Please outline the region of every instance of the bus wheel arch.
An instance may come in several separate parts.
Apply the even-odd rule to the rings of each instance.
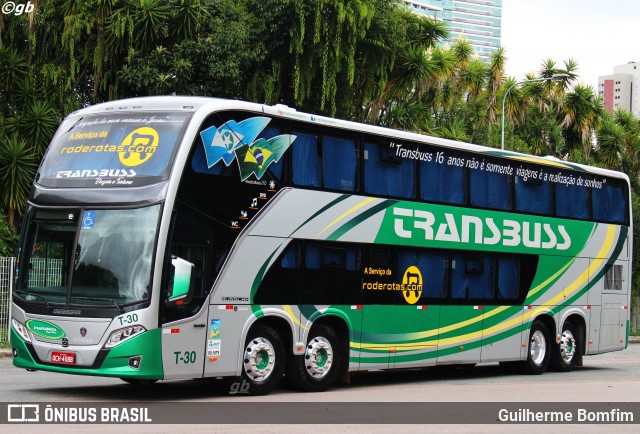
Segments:
[[[325,316],[314,322],[308,334],[303,355],[292,355],[287,363],[286,372],[287,383],[295,389],[311,392],[320,392],[328,389],[337,382],[348,367],[349,335],[348,327],[344,320],[335,316]]]
[[[241,379],[249,385],[247,392],[252,395],[266,395],[275,389],[280,382],[285,371],[287,356],[286,348],[291,346],[291,335],[288,325],[285,320],[277,317],[267,317],[254,322],[247,333],[242,351],[241,368]]]
[[[582,366],[582,356],[585,350],[586,334],[586,326],[584,320],[580,315],[575,314],[566,318],[561,328],[559,341],[552,346],[552,351],[550,365],[550,370],[561,372],[569,372],[576,366]]]

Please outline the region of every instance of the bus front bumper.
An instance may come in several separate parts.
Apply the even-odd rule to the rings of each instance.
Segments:
[[[110,349],[101,349],[93,365],[88,367],[56,364],[47,361],[43,361],[38,358],[32,344],[25,342],[11,327],[11,338],[14,366],[31,370],[38,370],[71,374],[100,376],[136,380],[160,380],[164,378],[162,361],[161,344],[161,330],[157,329],[145,332],[129,339]],[[67,352],[74,352],[71,348]]]

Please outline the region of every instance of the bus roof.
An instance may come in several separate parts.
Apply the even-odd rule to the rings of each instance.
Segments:
[[[140,111],[171,111],[194,112],[201,110],[211,112],[219,110],[238,110],[257,111],[279,117],[352,131],[357,131],[386,136],[395,138],[423,142],[453,149],[469,151],[492,156],[555,167],[568,170],[576,170],[624,179],[629,182],[628,176],[621,172],[570,162],[550,156],[537,156],[435,137],[417,133],[364,124],[301,112],[287,106],[279,104],[271,106],[262,104],[209,97],[189,96],[152,96],[110,101],[81,109],[70,115],[79,116],[103,113],[110,113]]]

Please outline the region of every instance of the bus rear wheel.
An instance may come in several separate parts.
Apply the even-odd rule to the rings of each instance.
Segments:
[[[538,375],[546,371],[549,364],[551,350],[550,346],[549,333],[548,329],[545,324],[540,321],[535,321],[532,326],[529,334],[528,351],[527,359],[519,364],[519,367],[522,372],[527,374]]]
[[[268,326],[259,325],[253,328],[249,333],[246,340],[244,349],[242,369],[242,380],[249,384],[246,389],[243,384],[242,392],[254,395],[266,395],[275,389],[281,381],[285,367],[285,361],[284,352],[281,339],[277,331]]]
[[[552,351],[550,366],[552,370],[560,372],[569,372],[575,367],[579,354],[580,348],[577,330],[575,326],[567,320],[563,326],[560,342],[556,345],[553,346],[553,353]]]
[[[288,383],[295,389],[311,392],[318,392],[326,390],[334,384],[342,373],[343,357],[343,352],[340,339],[332,329],[325,325],[315,325],[310,332],[305,352],[302,356],[293,356],[287,366],[286,377]]]

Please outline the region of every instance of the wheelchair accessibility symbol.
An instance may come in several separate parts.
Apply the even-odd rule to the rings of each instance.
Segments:
[[[91,228],[95,226],[96,212],[94,211],[85,211],[82,223],[82,227],[85,228]]]

